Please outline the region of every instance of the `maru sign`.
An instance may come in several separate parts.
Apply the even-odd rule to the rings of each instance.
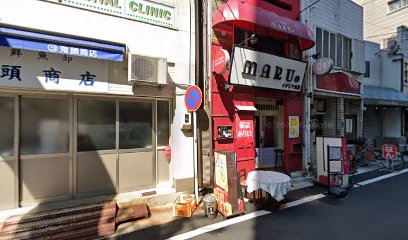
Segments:
[[[231,68],[230,79],[230,83],[235,84],[259,87],[278,89],[300,92],[302,86],[307,64],[306,62],[299,61],[281,57],[236,46],[235,45]]]

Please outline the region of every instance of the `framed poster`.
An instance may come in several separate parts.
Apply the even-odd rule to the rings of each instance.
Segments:
[[[289,116],[289,138],[298,138],[300,134],[300,129],[299,124],[300,126],[299,120],[299,116]]]

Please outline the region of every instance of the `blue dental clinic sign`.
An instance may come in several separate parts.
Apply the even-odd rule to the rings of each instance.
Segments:
[[[185,97],[184,97],[186,108],[190,111],[196,111],[200,106],[202,102],[202,93],[200,88],[196,86],[192,86],[190,87],[189,87],[185,94]]]

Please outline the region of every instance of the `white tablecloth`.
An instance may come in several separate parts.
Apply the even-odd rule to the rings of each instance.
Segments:
[[[278,172],[270,171],[253,171],[248,173],[248,176],[246,181],[248,186],[247,191],[250,193],[256,190],[261,189],[266,192],[267,192],[274,198],[278,201],[284,200],[284,195],[288,192],[291,187],[291,181],[290,177],[284,174]]]

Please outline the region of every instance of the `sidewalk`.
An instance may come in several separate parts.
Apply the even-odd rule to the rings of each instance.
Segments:
[[[166,238],[209,225],[227,220],[219,214],[215,219],[206,217],[201,204],[196,209],[192,217],[188,218],[173,217],[173,206],[171,203],[166,205],[152,206],[149,203],[151,213],[149,218],[125,223],[119,225],[115,234],[108,239],[133,239],[136,237],[143,239],[147,239]],[[311,179],[299,177],[292,179],[292,189],[285,195],[285,199],[280,203],[284,205],[289,203],[298,202],[319,195],[323,198],[328,189],[323,186],[313,184]],[[358,172],[350,177],[357,186],[359,182],[388,174],[391,172],[381,170],[379,166],[372,165],[367,168],[361,168]],[[4,221],[7,216],[19,214],[23,214],[30,211],[34,208],[21,208],[8,211],[0,212],[0,219]],[[249,214],[262,209],[262,207],[246,201],[245,205],[246,209],[244,214]],[[177,194],[172,193],[166,196],[167,200],[172,197],[175,199]],[[284,210],[280,210],[278,214],[284,214]],[[41,209],[46,209],[48,206],[41,206]]]
[[[201,205],[197,207],[192,217],[188,218],[172,217],[172,204],[151,209],[152,215],[149,219],[141,220],[120,225],[115,235],[108,239],[155,239],[159,238],[164,239],[216,223],[217,223],[227,220],[219,214],[215,219],[209,218],[205,216]],[[302,188],[296,189],[296,187],[292,187],[293,190],[289,191],[285,196],[285,199],[280,203],[284,204],[304,199],[321,194],[326,194],[327,188],[320,185],[313,185]],[[350,177],[357,186],[360,181],[361,182],[388,174],[391,172],[381,170],[379,166],[370,166],[368,172],[366,168],[361,168],[360,171]],[[259,209],[255,204],[246,202],[245,205],[246,209],[245,214],[253,213]],[[284,214],[284,210],[280,210],[278,214]]]

